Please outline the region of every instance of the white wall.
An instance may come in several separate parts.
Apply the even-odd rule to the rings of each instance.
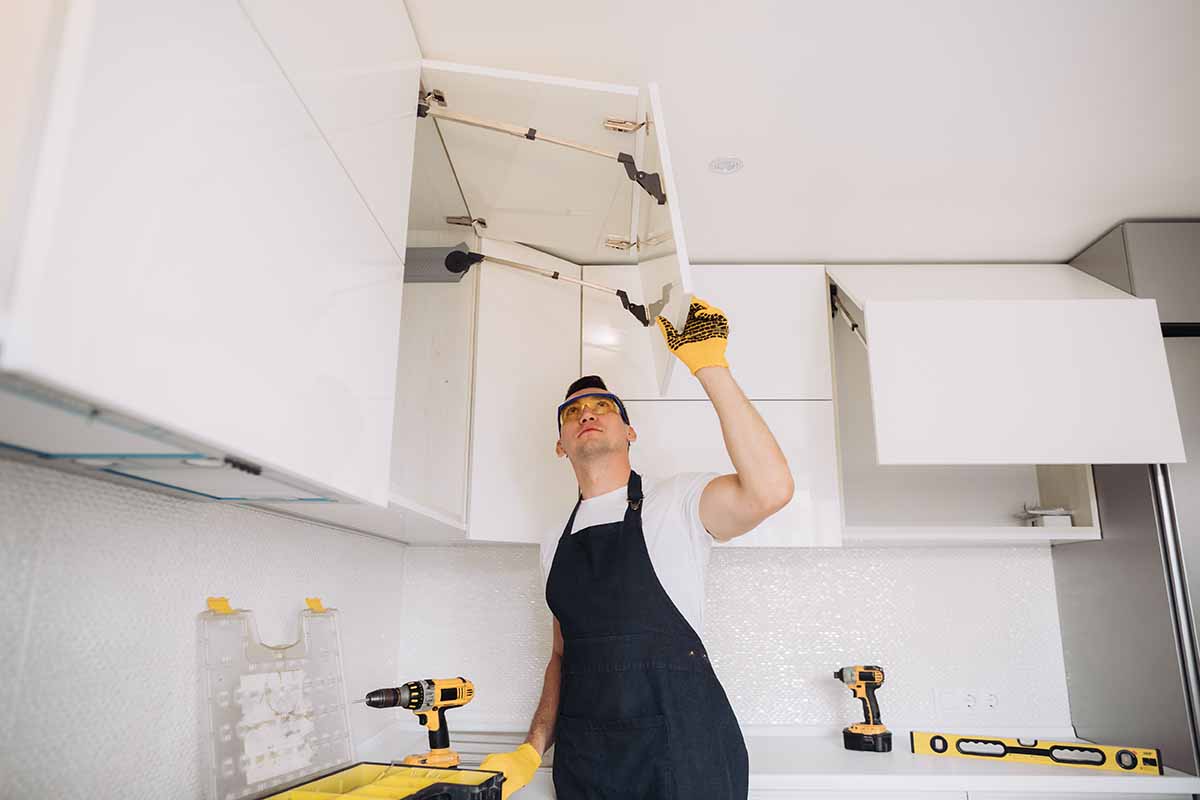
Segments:
[[[716,547],[710,564],[704,640],[742,726],[786,725],[840,728],[854,720],[861,706],[832,676],[834,669],[854,663],[880,664],[888,675],[879,696],[884,721],[897,728],[965,724],[974,729],[1014,726],[1026,731],[1069,727],[1069,712],[1051,557],[1049,548],[961,548],[745,550]],[[450,713],[450,730],[525,730],[537,701],[552,636],[536,548],[414,547],[407,550],[402,622],[414,646],[402,648],[399,663],[404,676],[463,675],[476,682],[477,694],[471,705]],[[1000,702],[994,713],[969,717],[938,714],[933,693],[940,687],[996,692]]]
[[[298,637],[298,615],[309,595],[339,609],[347,691],[353,696],[392,682],[398,673],[396,659],[405,546],[240,508],[178,499],[23,464],[0,461],[0,775],[5,776],[0,796],[178,798],[201,797],[196,618],[209,595],[227,595],[235,606],[255,610],[261,636],[269,643],[291,642]],[[356,705],[350,715],[356,741],[364,741],[391,721],[380,713]]]

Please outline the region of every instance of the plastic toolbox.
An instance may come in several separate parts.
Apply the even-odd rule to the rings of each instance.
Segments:
[[[502,773],[469,769],[456,769],[361,762],[269,796],[270,800],[333,800],[337,798],[376,798],[380,800],[501,800]]]

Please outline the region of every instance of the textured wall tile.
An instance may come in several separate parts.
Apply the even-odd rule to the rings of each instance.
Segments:
[[[14,782],[3,789],[4,796],[91,796],[116,790],[128,798],[199,797],[201,792],[196,616],[208,595],[228,595],[234,605],[255,610],[264,642],[287,643],[298,637],[298,615],[306,596],[316,595],[340,610],[347,685],[352,695],[393,681],[397,674],[396,651],[404,546],[229,506],[183,500],[21,464],[0,461],[0,541],[4,546],[0,582],[28,612],[16,640],[28,642],[18,668],[0,681],[11,699],[4,721],[6,740],[0,759],[0,772]],[[387,723],[359,706],[351,711],[355,738],[363,742]],[[70,758],[71,770],[61,767],[64,755]]]
[[[716,549],[709,573],[705,641],[742,725],[770,724],[843,726],[860,713],[858,702],[831,676],[835,668],[852,663],[879,663],[889,675],[880,697],[886,721],[919,725],[938,724],[933,692],[941,686],[997,692],[1002,704],[988,724],[1037,728],[1070,724],[1050,553],[1044,548],[980,549],[742,550]],[[550,624],[535,548],[413,548],[407,554],[403,625],[411,641],[431,645],[404,650],[399,661],[415,677],[462,674],[477,682],[477,700],[453,716],[472,726],[525,728],[536,705],[550,648]]]

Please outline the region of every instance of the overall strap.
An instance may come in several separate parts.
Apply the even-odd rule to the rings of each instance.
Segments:
[[[580,494],[576,504],[571,513],[563,532],[560,537],[560,540],[570,535],[573,529],[575,519],[582,502],[582,495]]]
[[[627,490],[627,500],[631,509],[636,511],[640,509],[640,504],[643,499],[642,482],[641,477],[636,472],[631,470]]]

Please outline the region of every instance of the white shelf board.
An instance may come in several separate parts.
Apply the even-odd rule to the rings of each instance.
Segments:
[[[1016,526],[846,526],[843,530],[843,547],[944,546],[1014,546],[1055,544],[1099,540],[1101,536],[1099,528],[1091,526],[1048,528]]]

